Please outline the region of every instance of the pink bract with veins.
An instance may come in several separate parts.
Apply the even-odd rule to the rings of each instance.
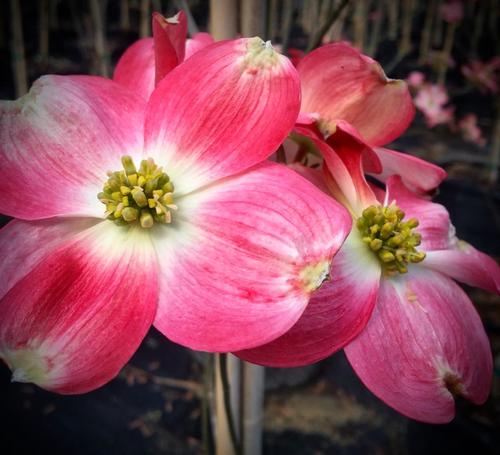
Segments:
[[[152,324],[173,341],[195,349],[224,352],[258,346],[284,334],[300,317],[308,303],[311,292],[323,282],[332,258],[349,232],[351,222],[344,209],[302,177],[283,166],[266,161],[288,135],[298,115],[300,99],[298,74],[290,62],[258,38],[215,43],[174,68],[161,81],[145,103],[144,98],[111,80],[89,76],[45,76],[36,81],[28,94],[18,100],[0,102],[0,212],[16,218],[0,230],[0,275],[0,356],[13,371],[13,381],[33,382],[46,389],[62,393],[82,393],[96,388],[115,377],[137,348]]]
[[[117,63],[113,76],[113,80],[137,93],[147,100],[153,91],[156,84],[180,63],[208,45],[213,44],[214,40],[208,33],[197,33],[191,39],[187,39],[187,18],[185,12],[181,11],[171,18],[165,18],[158,13],[153,13],[152,25],[153,37],[140,39],[127,48]]]
[[[435,189],[447,174],[437,166],[409,155],[388,149],[383,146],[394,140],[405,131],[414,117],[415,108],[405,81],[388,79],[379,64],[369,57],[364,55],[345,42],[325,45],[313,51],[302,59],[298,66],[302,90],[301,113],[297,122],[298,126],[316,127],[318,135],[326,140],[335,148],[336,143],[345,139],[346,134],[366,146],[365,161],[365,171],[383,182],[391,175],[401,175],[406,184],[419,191],[426,192]]]
[[[385,192],[378,190],[374,192],[365,180],[362,169],[363,144],[345,140],[335,151],[304,128],[300,132],[320,150],[325,160],[323,172],[295,165],[294,169],[344,205],[354,218],[352,231],[332,263],[332,279],[315,292],[303,315],[287,333],[272,342],[254,349],[237,352],[241,358],[259,364],[280,367],[297,366],[316,362],[344,347],[350,364],[364,383],[375,395],[406,416],[429,423],[449,422],[454,416],[454,396],[460,395],[480,405],[488,398],[492,377],[492,358],[488,340],[473,304],[453,279],[497,293],[500,289],[500,268],[494,260],[457,238],[445,208],[416,195],[405,186],[399,176],[388,176]],[[427,254],[423,261],[407,264],[407,273],[389,273],[361,232],[357,225],[371,207],[390,207],[394,204],[404,211],[406,220],[413,218],[420,221],[417,230],[421,237],[420,248]]]

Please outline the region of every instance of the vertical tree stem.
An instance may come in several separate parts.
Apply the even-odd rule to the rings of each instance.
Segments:
[[[243,36],[247,37],[251,37],[255,36],[264,37],[266,32],[265,28],[266,22],[266,0],[241,0],[241,31]]]
[[[354,46],[362,51],[364,50],[365,36],[366,27],[367,21],[367,0],[357,0],[355,4],[354,13]]]
[[[188,4],[187,0],[177,0],[176,4],[177,4],[178,8],[184,10],[185,14],[186,13],[188,25],[188,31],[190,36],[192,36],[200,31],[195,21]]]
[[[399,0],[387,0],[387,4],[389,21],[389,39],[396,40],[398,34],[399,16]]]
[[[40,61],[43,66],[47,65],[49,54],[49,0],[39,0],[39,50],[38,50]]]
[[[437,13],[436,8],[436,0],[432,0],[428,3],[424,25],[422,30],[419,51],[419,63],[422,64],[427,61],[430,48],[432,29],[433,21],[434,17]]]
[[[442,0],[437,0],[436,9],[437,16],[435,21],[434,23],[433,32],[433,36],[432,40],[435,47],[437,47],[441,46],[442,42],[442,30],[444,21],[441,18],[441,12]]]
[[[328,32],[329,36],[329,41],[341,41],[343,37],[344,24],[349,14],[349,8],[344,8],[341,13],[337,20],[332,24]],[[329,12],[329,15],[333,10],[332,8]]]
[[[120,28],[125,31],[128,31],[130,28],[130,17],[129,0],[120,0]]]
[[[10,0],[11,20],[11,55],[16,98],[24,95],[27,91],[27,77],[25,57],[23,35],[22,18],[19,0]]]
[[[265,367],[243,362],[243,419],[242,417],[243,451],[244,455],[261,455],[262,451],[263,413],[265,385]]]
[[[90,0],[90,8],[91,12],[93,29],[94,49],[96,55],[97,65],[97,71],[101,76],[108,77],[110,73],[108,58],[105,41],[105,28],[102,11],[103,6],[103,2],[99,2],[99,0]]]
[[[369,40],[367,52],[369,56],[375,57],[378,47],[380,40],[382,24],[384,20],[384,8],[380,4],[376,4],[378,5],[375,11],[376,15],[372,22],[372,26]],[[377,0],[378,3],[380,3],[380,0]]]
[[[235,38],[238,30],[237,27],[237,14],[238,2],[234,0],[210,0],[210,30],[212,35],[216,41],[218,40],[231,39]]]
[[[498,170],[500,163],[500,95],[496,101],[496,115],[495,122],[493,130],[493,134],[491,142],[490,167],[489,180],[492,186],[496,183],[498,178]]]
[[[290,33],[292,25],[294,8],[294,4],[293,0],[284,0],[283,5],[283,9],[282,32],[282,52],[286,53],[289,45]]]
[[[139,36],[140,38],[149,37],[150,35],[151,18],[150,11],[150,0],[140,0],[140,19]]]
[[[215,377],[216,381],[216,426],[215,433],[216,451],[217,455],[241,455],[241,445],[239,442],[239,424],[240,382],[240,360],[230,354],[216,354],[218,366]]]
[[[485,19],[487,8],[486,2],[478,2],[478,5],[474,5],[477,9],[474,16],[474,22],[470,44],[470,51],[473,57],[477,56],[477,52],[479,40],[483,31]]]
[[[457,25],[456,23],[448,23],[446,33],[444,45],[439,64],[437,83],[445,85],[446,75],[453,45],[454,40],[455,32]]]
[[[403,7],[402,30],[402,34],[398,53],[404,56],[410,52],[412,47],[411,42],[411,37],[413,14],[414,4],[414,0],[403,0]]]
[[[280,6],[279,4],[280,0],[270,0],[268,12],[269,12],[268,17],[266,38],[273,41],[277,38],[280,30],[279,23],[279,14]]]
[[[309,52],[318,46],[319,46],[324,36],[340,15],[342,11],[348,4],[349,0],[341,0],[340,4],[333,10],[329,16],[325,19],[323,23],[311,37],[308,45],[307,52]]]

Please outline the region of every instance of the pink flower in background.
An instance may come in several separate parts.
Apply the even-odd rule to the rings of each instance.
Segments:
[[[419,71],[413,71],[407,76],[406,81],[410,87],[414,88],[418,88],[422,86],[425,81],[425,74]]]
[[[296,124],[314,130],[335,149],[349,136],[367,147],[363,165],[366,171],[383,182],[391,175],[401,175],[407,185],[418,192],[427,192],[436,188],[446,175],[442,169],[418,158],[383,147],[403,133],[414,117],[415,108],[405,81],[388,79],[379,64],[374,60],[343,42],[323,46],[306,55],[297,68],[301,79],[302,95],[301,113]]]
[[[476,114],[468,114],[459,120],[458,126],[461,131],[464,138],[468,141],[473,142],[482,147],[486,144],[486,141],[482,134],[482,132],[477,123],[478,120]]]
[[[477,86],[482,93],[488,93],[486,92],[498,93],[500,73],[500,57],[495,57],[488,62],[482,62],[478,60],[472,60],[466,65],[462,66],[462,73],[473,85]]]
[[[187,20],[185,12],[181,11],[171,18],[164,18],[160,13],[154,13],[152,21],[153,38],[142,38],[128,47],[117,63],[113,76],[113,80],[141,95],[147,101],[157,83],[169,72],[185,59],[214,42],[213,38],[207,33],[198,33],[191,39],[187,39]]]
[[[258,38],[218,42],[176,67],[159,83],[146,104],[141,95],[105,78],[85,76],[47,76],[38,80],[24,98],[0,103],[0,166],[1,212],[16,218],[0,231],[0,356],[13,371],[13,381],[32,382],[48,390],[64,393],[80,393],[92,390],[113,378],[136,350],[152,324],[172,340],[196,349],[216,351],[240,350],[268,342],[286,332],[293,325],[307,306],[311,292],[325,280],[333,256],[347,235],[351,222],[344,209],[290,169],[265,160],[286,138],[298,115],[300,98],[298,75],[290,62]]]
[[[492,358],[488,340],[473,304],[452,278],[498,293],[500,289],[500,269],[494,260],[457,238],[445,208],[417,196],[406,188],[398,175],[387,178],[386,191],[370,187],[364,178],[362,168],[363,145],[346,139],[343,146],[334,150],[303,128],[303,132],[321,151],[325,159],[324,172],[295,165],[295,169],[345,205],[354,219],[351,233],[332,263],[331,280],[314,293],[306,310],[296,324],[286,334],[266,345],[236,353],[243,359],[263,365],[287,367],[313,363],[344,347],[348,360],[365,385],[377,396],[402,414],[429,423],[449,422],[454,416],[454,396],[462,396],[480,405],[488,398],[492,377]]]
[[[456,23],[462,20],[464,13],[464,9],[463,5],[462,0],[447,0],[441,7],[441,15],[443,20],[449,23]]]
[[[429,128],[433,127],[440,124],[448,124],[452,122],[454,117],[454,108],[449,106],[445,107],[449,100],[449,99],[446,89],[443,85],[433,84],[424,84],[419,90],[414,100],[417,108],[424,114],[426,122]]]

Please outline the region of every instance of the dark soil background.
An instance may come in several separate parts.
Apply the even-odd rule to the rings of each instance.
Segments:
[[[29,384],[10,383],[10,373],[4,365],[0,365],[0,453],[7,455],[30,454],[68,454],[87,455],[132,454],[201,454],[201,414],[198,393],[203,371],[202,358],[170,342],[153,329],[139,350],[118,378],[99,390],[80,396],[57,396]],[[468,453],[487,454],[500,453],[500,314],[498,297],[478,290],[466,289],[481,314],[492,345],[496,365],[493,391],[487,403],[478,407],[461,400],[457,401],[457,416],[451,424],[437,426],[418,423],[397,414],[372,395],[355,376],[341,352],[314,366],[284,370],[268,368],[265,417],[264,454],[272,455],[369,454],[419,454]],[[393,147],[434,161],[447,169],[451,177],[442,185],[436,199],[449,209],[460,237],[495,257],[500,257],[500,187],[486,184],[486,169],[487,150],[465,142],[445,129],[427,130],[418,116],[412,127]],[[50,33],[50,60],[42,65],[37,60],[36,2],[24,1],[22,7],[30,83],[42,73],[74,74],[91,72],[93,55],[76,28],[69,1],[59,2],[59,28]],[[7,2],[0,2],[0,98],[14,98],[8,45],[9,25]],[[113,63],[138,34],[119,31],[117,25],[117,1],[109,1],[107,37]],[[490,96],[476,94],[460,97],[456,103],[459,110],[479,112],[485,122],[487,135],[493,119],[493,102]],[[193,14],[199,25],[206,24],[208,2],[198,2]],[[413,67],[412,55],[396,67],[393,76],[405,76]],[[378,58],[383,62],[390,61],[394,49],[390,42],[380,47]],[[294,29],[291,44],[298,47],[303,43],[301,29]],[[139,13],[132,11],[131,22],[137,24]]]

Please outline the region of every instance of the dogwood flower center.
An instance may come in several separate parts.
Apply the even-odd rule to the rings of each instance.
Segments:
[[[130,156],[123,156],[121,160],[123,166],[123,170],[108,173],[108,179],[104,185],[103,190],[97,197],[106,207],[105,216],[120,226],[139,225],[143,228],[151,228],[155,223],[166,224],[170,223],[172,219],[171,212],[177,209],[173,198],[174,186],[169,177],[160,167],[156,165],[153,159],[142,160],[138,170]]]
[[[388,206],[370,206],[363,211],[362,216],[357,219],[356,225],[362,236],[362,240],[377,257],[388,275],[408,272],[407,265],[411,263],[418,263],[424,260],[427,255],[422,251],[417,251],[416,247],[421,244],[421,235],[414,229],[420,224],[414,217],[404,221],[405,213],[394,203]]]

